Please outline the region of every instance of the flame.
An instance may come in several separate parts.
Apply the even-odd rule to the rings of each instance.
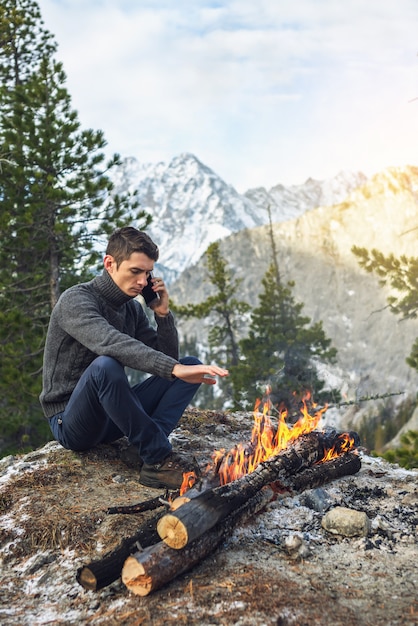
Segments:
[[[307,404],[310,403],[314,410],[318,406],[311,401],[311,397],[308,393],[302,401],[301,416],[293,426],[286,425],[287,410],[279,410],[277,428],[274,427],[270,414],[273,408],[269,397],[264,401],[262,411],[258,410],[263,400],[257,399],[254,410],[254,422],[252,430],[251,441],[249,445],[239,444],[227,453],[223,450],[215,451],[212,458],[215,470],[219,475],[221,484],[225,484],[237,479],[244,475],[252,472],[260,463],[277,454],[301,435],[313,431],[318,425],[327,406],[317,410],[314,415],[310,415]]]
[[[338,442],[324,454],[324,457],[318,462],[322,463],[333,459],[348,451],[352,450],[355,446],[355,442],[354,438],[347,433],[341,433],[338,438]]]
[[[191,471],[183,473],[183,480],[182,484],[180,488],[180,496],[184,495],[185,492],[192,488],[195,483],[196,483],[197,477],[195,472],[194,471]]]

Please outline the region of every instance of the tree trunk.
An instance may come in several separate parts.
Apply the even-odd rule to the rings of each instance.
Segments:
[[[185,503],[177,509],[163,516],[157,524],[157,530],[159,535],[171,548],[180,549],[207,531],[250,498],[265,485],[279,480],[283,480],[303,469],[323,459],[326,451],[332,448],[341,446],[343,434],[329,433],[323,433],[314,431],[299,437],[287,448],[275,456],[262,463],[252,472],[232,482],[217,488],[207,490]],[[357,434],[352,433],[353,444],[358,438]]]
[[[285,491],[293,494],[322,485],[329,481],[343,476],[357,473],[362,465],[360,459],[356,454],[346,453],[334,459],[306,469],[294,476],[288,476],[270,486],[264,486],[251,498],[219,522],[216,526],[181,549],[174,549],[162,541],[127,558],[122,571],[122,580],[126,587],[136,595],[145,596],[163,586],[199,563],[211,553],[231,534],[238,524],[242,524],[253,516],[274,498],[274,490]]]

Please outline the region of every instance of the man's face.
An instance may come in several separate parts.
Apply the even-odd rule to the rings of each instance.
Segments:
[[[154,261],[145,254],[139,252],[135,252],[126,260],[125,260],[117,267],[115,260],[111,255],[104,256],[104,266],[111,276],[116,285],[128,296],[134,297],[140,294],[147,283],[148,276],[154,267]]]

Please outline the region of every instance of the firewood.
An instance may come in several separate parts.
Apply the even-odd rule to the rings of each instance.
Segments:
[[[293,495],[300,493],[308,489],[313,489],[344,476],[354,475],[360,471],[361,467],[361,460],[357,453],[348,452],[338,456],[330,461],[319,463],[307,468],[293,476],[287,477],[271,484],[276,491],[287,493]]]
[[[294,494],[325,484],[329,481],[343,476],[357,473],[361,466],[360,458],[356,454],[348,452],[328,461],[303,470],[296,475],[284,477],[280,483],[275,483],[271,486],[264,486],[251,498],[223,519],[214,527],[181,549],[173,549],[166,543],[162,541],[132,555],[127,558],[122,570],[122,581],[130,591],[137,595],[145,596],[158,589],[192,568],[216,549],[233,532],[237,525],[246,522],[274,498],[274,489],[285,493]]]
[[[240,508],[232,513],[220,524],[194,542],[189,544],[183,550],[174,550],[162,541],[127,558],[122,570],[122,581],[128,589],[137,595],[144,596],[159,588],[176,577],[192,568],[210,553],[231,533],[238,522],[243,523],[263,508],[274,496],[274,491],[266,485]]]
[[[98,590],[110,584],[119,578],[124,563],[128,556],[136,552],[139,544],[144,548],[157,544],[160,538],[155,526],[164,513],[159,511],[149,521],[142,525],[134,535],[124,539],[119,546],[101,558],[79,568],[77,572],[77,581],[87,590]],[[301,490],[314,487],[344,475],[357,472],[360,467],[360,460],[358,456],[350,454],[339,455],[337,460],[306,468],[302,472],[292,474],[290,469],[288,476],[284,470],[280,476],[280,481],[273,481],[275,490],[281,492],[296,493]],[[173,504],[173,509],[188,501],[188,497],[176,498]],[[138,510],[142,508],[141,504],[135,506]],[[329,436],[327,439],[329,448]]]
[[[84,565],[77,570],[76,579],[78,583],[86,589],[95,591],[109,585],[120,577],[123,565],[127,557],[134,552],[138,550],[138,544],[142,547],[147,547],[160,541],[160,539],[156,530],[156,524],[163,512],[159,512],[141,526],[134,535],[126,538],[113,550],[101,558]]]
[[[265,485],[286,478],[319,461],[324,457],[326,451],[342,444],[348,434],[326,433],[315,431],[298,437],[288,448],[283,450],[277,455],[260,464],[254,471],[232,482],[222,486],[204,491],[175,510],[163,515],[157,525],[157,531],[162,540],[174,549],[180,549],[207,531],[250,498]],[[358,440],[358,436],[352,432],[352,441]]]
[[[179,497],[179,490],[171,492],[167,489],[164,496],[158,496],[148,500],[131,505],[115,506],[108,508],[106,512],[108,514],[136,514],[156,509],[166,505],[167,501]]]
[[[134,535],[126,538],[113,550],[107,553],[102,557],[79,568],[76,575],[77,582],[86,589],[95,591],[109,585],[120,577],[121,571],[126,558],[138,549],[138,545],[144,548],[159,542],[160,538],[155,525],[164,512],[159,512],[142,525]],[[174,498],[179,504],[183,502],[178,490],[173,492],[167,490],[163,495],[131,505],[111,507],[107,510],[107,514],[136,514],[168,506],[168,500]]]

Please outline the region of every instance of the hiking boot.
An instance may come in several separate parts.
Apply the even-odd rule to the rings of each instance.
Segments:
[[[172,453],[160,462],[155,464],[148,464],[144,463],[140,472],[140,476],[139,481],[142,485],[153,488],[165,488],[173,490],[179,490],[183,482],[183,474],[189,472],[195,472],[196,476],[200,476],[200,469],[195,459],[186,458],[177,453]]]

